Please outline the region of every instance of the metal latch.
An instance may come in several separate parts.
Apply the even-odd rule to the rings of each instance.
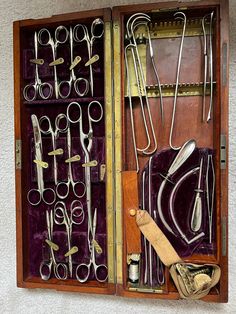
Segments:
[[[226,169],[226,136],[221,134],[220,141],[220,159],[221,169]]]
[[[21,158],[21,140],[19,139],[16,140],[15,149],[15,161],[16,169],[21,169],[22,165]]]

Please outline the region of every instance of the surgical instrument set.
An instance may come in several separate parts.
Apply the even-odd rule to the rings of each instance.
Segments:
[[[23,90],[23,97],[28,102],[34,101],[40,98],[44,100],[52,98],[54,90],[55,98],[58,99],[66,99],[73,96],[73,89],[75,92],[76,96],[82,97],[87,95],[90,88],[92,97],[94,94],[94,76],[93,63],[99,61],[99,55],[93,55],[93,50],[94,42],[102,38],[104,31],[104,23],[102,19],[96,18],[91,24],[91,37],[89,33],[87,26],[83,24],[78,24],[73,27],[71,25],[69,29],[65,26],[61,25],[56,28],[53,36],[50,29],[44,28],[34,33],[34,59],[30,59],[31,63],[35,64],[35,82],[26,85]],[[44,50],[49,46],[51,48],[52,62],[49,63],[49,68],[53,66],[54,82],[54,88],[50,82],[42,82],[39,76],[39,67],[46,67],[47,65],[44,59],[38,59],[39,49],[40,47],[40,54],[44,54]],[[85,62],[84,66],[89,68],[89,78],[81,77],[77,77],[75,69],[82,59],[79,55],[74,55],[83,42],[86,42],[87,48],[87,62]],[[60,56],[61,46],[68,46],[69,41],[69,51],[70,59],[68,60]],[[64,64],[69,64],[68,68],[69,72],[69,80],[61,79],[60,76],[64,77],[66,74],[61,66]],[[50,76],[50,69],[47,68],[48,76]]]

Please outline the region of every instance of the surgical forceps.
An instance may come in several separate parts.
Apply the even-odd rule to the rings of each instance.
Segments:
[[[89,61],[92,57],[93,51],[93,44],[95,40],[100,38],[103,36],[104,32],[104,22],[99,18],[97,18],[92,22],[91,27],[91,35],[90,37],[89,32],[87,26],[81,24],[77,24],[74,28],[73,32],[73,36],[75,41],[80,43],[86,40],[88,53]],[[90,80],[91,94],[93,97],[94,91],[93,70],[92,64],[90,64],[89,66],[90,76]]]
[[[136,27],[142,24],[147,26],[147,24],[150,20],[150,17],[148,15],[141,13],[136,13],[129,18],[126,25],[127,32],[127,36],[129,43],[125,48],[125,59],[127,78],[127,86],[129,102],[131,119],[132,135],[135,155],[136,163],[136,171],[139,172],[138,153],[139,151],[145,155],[150,155],[154,153],[157,148],[157,144],[156,139],[149,102],[146,90],[146,84],[143,70],[138,50],[138,48],[134,32]],[[138,90],[139,98],[143,120],[146,135],[147,139],[147,145],[143,148],[138,148],[136,143],[135,130],[134,120],[133,113],[133,105],[132,101],[130,80],[129,67],[127,53],[128,49],[132,50],[131,51],[137,85],[138,85]],[[150,125],[154,142],[154,147],[152,151],[148,151],[151,145],[151,140],[147,124],[147,120],[145,115],[143,98],[142,94],[144,93]],[[136,22],[141,19],[143,22]],[[140,80],[139,73],[141,77],[141,82]]]
[[[50,245],[50,257],[49,262],[43,261],[41,262],[39,272],[40,270],[40,275],[43,280],[49,280],[51,276],[52,270],[52,266],[53,268],[54,274],[57,279],[62,280],[66,280],[68,276],[68,272],[67,265],[63,263],[57,263],[55,257],[53,248]],[[53,240],[53,214],[52,210],[47,210],[46,213],[46,219],[47,227],[48,239],[51,243]]]
[[[199,174],[198,181],[198,185],[196,190],[195,191],[196,193],[194,203],[191,220],[191,230],[195,232],[199,231],[200,228],[202,223],[202,199],[201,194],[203,191],[201,188],[202,175],[203,167],[203,158],[202,156],[200,163]]]
[[[66,132],[68,128],[69,122],[66,116],[67,115],[60,113],[62,114],[57,115],[56,119],[55,120],[55,130],[53,130],[51,122],[48,116],[42,116],[39,120],[40,130],[43,134],[47,135],[50,134],[51,136],[52,144],[52,148],[54,152],[56,148],[56,141],[59,135],[59,133],[64,133]],[[56,155],[53,155],[53,160],[54,178],[54,182],[56,186],[58,183],[57,174],[58,176],[57,170],[57,166]],[[64,127],[60,127],[61,121],[64,120],[66,121],[66,123]],[[44,126],[46,125],[47,127]]]
[[[93,101],[89,103],[87,110],[88,122],[88,133],[84,133],[83,128],[83,124],[82,109],[79,103],[75,102],[70,103],[67,108],[67,116],[69,121],[74,124],[79,122],[79,128],[80,142],[85,155],[85,163],[90,162],[90,154],[92,146],[93,136],[93,130],[92,123],[98,123],[102,119],[103,115],[103,108],[100,102],[96,101]],[[86,199],[88,215],[88,233],[92,231],[92,224],[91,201],[91,178],[90,167],[86,165],[85,170],[85,181],[86,195]],[[97,105],[98,105],[100,112],[97,118],[93,118],[90,111]],[[71,112],[72,106],[77,107],[79,112],[77,119],[73,117]]]
[[[213,215],[214,203],[215,185],[215,174],[213,161],[213,157],[212,155],[208,155],[207,163],[206,178],[206,190],[207,206],[209,222],[209,242],[211,245],[212,241],[212,229]],[[211,198],[210,200],[209,181],[209,171],[211,167],[212,177],[212,185]]]
[[[203,122],[205,121],[205,117],[206,99],[206,91],[207,79],[208,59],[207,38],[205,26],[206,20],[208,16],[210,16],[210,20],[209,41],[209,69],[210,89],[210,102],[208,114],[207,118],[207,122],[209,122],[211,118],[212,107],[213,103],[213,57],[212,36],[212,28],[214,12],[209,13],[211,14],[207,14],[203,17],[202,21],[202,25],[204,40],[204,75],[203,96],[203,101],[202,118]]]
[[[83,283],[87,281],[91,273],[91,268],[93,265],[94,273],[95,277],[97,281],[101,282],[105,282],[107,280],[108,274],[108,269],[106,265],[104,264],[98,264],[96,263],[95,250],[95,241],[97,222],[97,208],[95,208],[93,219],[92,228],[91,235],[92,233],[92,237],[90,240],[88,235],[89,246],[90,256],[89,262],[88,264],[84,263],[79,264],[76,269],[76,277],[79,282]]]
[[[38,95],[43,99],[47,99],[51,97],[53,92],[53,88],[52,85],[46,82],[42,83],[41,79],[39,78],[38,65],[36,61],[35,66],[35,81],[33,84],[29,84],[24,87],[23,92],[23,96],[26,101],[32,101],[36,99]],[[38,43],[37,32],[35,32],[34,35],[34,48],[35,58],[37,61],[38,57]],[[47,94],[45,94],[45,91],[47,91]]]
[[[56,192],[57,196],[61,199],[65,199],[69,194],[70,188],[70,184],[72,187],[73,192],[76,197],[81,198],[85,195],[85,184],[81,181],[79,181],[75,182],[73,178],[72,166],[70,161],[71,157],[71,147],[72,143],[71,142],[71,138],[70,123],[67,116],[68,125],[67,130],[67,142],[68,160],[69,158],[68,167],[68,171],[67,182],[62,182],[64,181],[59,182],[56,187]],[[82,187],[82,191],[80,194],[81,189]],[[61,191],[65,190],[65,192]]]
[[[89,83],[87,79],[83,78],[78,78],[77,80],[74,70],[74,68],[70,68],[70,78],[67,82],[66,80],[60,82],[59,87],[59,96],[64,99],[69,97],[71,93],[72,89],[72,84],[74,87],[74,89],[78,96],[82,97],[83,96],[87,94],[89,89]],[[73,62],[74,61],[73,50],[74,46],[73,43],[74,41],[72,27],[70,27],[69,34],[70,48],[70,52],[71,66]],[[79,84],[82,82],[86,83],[85,84],[84,90],[81,92],[79,88]],[[63,87],[64,89],[66,85],[67,87],[67,93],[64,93],[63,91]]]
[[[178,231],[180,235],[185,241],[188,244],[190,244],[196,241],[205,235],[204,231],[195,236],[190,240],[189,240],[181,229],[177,222],[175,217],[173,208],[174,196],[176,193],[181,184],[185,181],[186,178],[195,173],[198,171],[199,171],[199,167],[195,167],[197,168],[192,169],[182,176],[175,185],[172,191],[170,196],[169,203],[171,217],[175,226]]]
[[[178,150],[182,147],[174,147],[172,142],[173,130],[174,126],[176,109],[178,92],[179,84],[180,66],[181,68],[182,54],[183,46],[185,34],[187,20],[186,19],[186,15],[182,12],[177,12],[174,14],[175,18],[175,19],[179,19],[183,21],[183,28],[181,41],[179,53],[177,69],[176,82],[175,91],[173,108],[172,112],[172,116],[170,132],[169,137],[169,145],[172,149],[177,150]]]
[[[85,217],[82,203],[78,200],[75,200],[71,203],[70,208],[70,213],[69,215],[65,204],[65,203],[61,201],[59,201],[55,204],[54,209],[54,220],[57,225],[65,225],[66,229],[68,246],[68,253],[71,249],[71,244],[72,228],[73,224],[75,225],[79,225],[83,223]],[[70,277],[72,277],[73,265],[72,260],[72,256],[71,253],[68,257],[69,263],[69,271]]]
[[[28,195],[27,193],[27,198],[30,204],[35,206],[39,204],[42,200],[48,205],[50,205],[54,203],[56,199],[56,195],[54,190],[50,188],[44,188],[43,169],[41,165],[37,163],[36,164],[37,176],[37,180],[38,188],[29,190]],[[31,114],[31,119],[32,123],[34,136],[35,154],[35,159],[40,162],[42,162],[42,141],[39,123],[37,116],[33,114],[32,116]],[[35,198],[35,194],[36,196],[36,201]],[[38,199],[37,197],[38,194]]]
[[[57,71],[55,62],[57,57],[57,48],[59,44],[63,44],[66,43],[67,39],[68,39],[69,33],[66,27],[62,26],[58,26],[55,31],[55,39],[53,39],[48,29],[44,28],[41,29],[38,34],[38,42],[43,46],[51,46],[53,58],[54,66],[53,64],[54,72],[54,76],[55,94],[57,100],[59,97],[59,84],[57,75]],[[64,39],[60,39],[60,34],[62,33],[63,34],[64,32],[65,36]]]

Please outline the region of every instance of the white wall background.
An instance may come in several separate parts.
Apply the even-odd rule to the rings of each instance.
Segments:
[[[14,20],[46,17],[55,14],[92,9],[130,3],[154,2],[155,0],[148,1],[142,0],[100,0],[96,1],[76,0],[0,0],[0,7],[0,313],[91,313],[149,313],[192,313],[236,313],[236,290],[235,286],[236,270],[236,237],[234,233],[236,229],[236,197],[235,190],[236,176],[236,123],[235,101],[236,93],[236,0],[230,0],[230,37],[231,41],[230,74],[230,174],[229,209],[230,237],[229,241],[230,257],[229,265],[230,281],[230,298],[228,304],[207,304],[202,302],[126,299],[110,296],[87,295],[72,293],[65,293],[47,290],[31,290],[16,288],[16,282],[15,225],[14,155],[13,86],[13,29],[12,24]]]

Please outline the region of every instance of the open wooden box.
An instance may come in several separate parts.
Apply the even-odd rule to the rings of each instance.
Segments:
[[[203,300],[211,302],[227,302],[228,292],[227,206],[228,180],[228,59],[228,1],[214,0],[191,2],[171,2],[126,6],[54,16],[47,19],[18,21],[14,23],[15,118],[16,164],[17,272],[17,286],[28,288],[47,288],[60,290],[119,295],[131,297],[178,299],[179,295],[167,268],[163,266],[164,282],[160,283],[157,277],[153,276],[153,283],[144,283],[144,241],[135,222],[135,216],[130,215],[130,209],[152,209],[152,216],[184,261],[200,264],[218,264],[221,269],[221,280]],[[108,269],[106,282],[97,282],[92,268],[87,282],[83,283],[76,279],[75,270],[80,263],[89,263],[89,248],[86,240],[88,221],[86,195],[78,199],[82,202],[85,215],[83,223],[72,228],[72,245],[78,246],[78,252],[72,255],[73,265],[72,279],[60,280],[55,278],[53,271],[49,280],[42,280],[39,270],[41,262],[48,259],[50,251],[45,241],[47,237],[46,211],[52,211],[59,198],[50,206],[41,201],[37,206],[29,205],[28,196],[29,190],[37,188],[34,136],[30,115],[34,114],[39,118],[47,114],[54,129],[56,116],[61,113],[66,114],[70,102],[78,102],[81,106],[84,119],[84,132],[89,133],[87,107],[91,101],[100,101],[103,111],[103,118],[93,125],[91,160],[97,160],[97,165],[91,168],[92,216],[97,208],[96,239],[103,251],[94,255],[98,264],[105,263]],[[104,21],[104,36],[94,41],[93,54],[99,54],[99,60],[93,64],[94,84],[94,96],[90,91],[84,96],[77,96],[73,90],[68,98],[55,97],[55,91],[50,99],[37,98],[32,101],[26,101],[23,96],[24,87],[34,81],[35,65],[29,62],[34,56],[34,34],[47,27],[53,39],[55,29],[61,25],[74,28],[78,24],[86,25],[90,36],[90,25],[96,17]],[[150,155],[138,154],[138,171],[132,132],[131,99],[137,147],[145,147],[147,140],[143,122],[138,86],[134,81],[134,69],[131,73],[131,94],[128,90],[125,56],[128,41],[125,37],[127,20],[134,14],[141,12],[151,17],[150,34],[163,97],[163,121],[161,117],[160,95],[150,55],[147,32],[143,28],[134,30],[145,74],[146,91],[141,91],[141,98],[149,103],[157,149]],[[167,210],[174,184],[191,169],[198,167],[203,157],[202,176],[202,222],[198,233],[205,232],[195,243],[187,244],[178,233]],[[175,12],[183,12],[187,19],[176,101],[176,113],[173,130],[172,145],[177,147],[192,139],[196,141],[196,148],[184,165],[167,182],[163,195],[164,218],[175,232],[169,232],[159,217],[157,205],[158,191],[178,150],[170,149],[169,140],[176,83],[176,74],[183,26],[183,22],[176,22]],[[202,17],[214,11],[212,23],[212,45],[213,57],[212,101],[211,121],[202,121],[203,90],[204,86],[204,41],[202,25]],[[174,196],[176,220],[189,239],[195,236],[190,227],[191,214],[198,184],[199,168],[180,185]],[[75,181],[85,180],[85,171],[81,164],[86,162],[80,140],[78,123],[71,123],[72,155],[79,154],[82,161],[71,163]],[[206,169],[209,155],[212,156],[215,174],[215,193],[212,184],[209,191],[214,195],[212,221],[212,243],[209,243],[209,224],[206,194]],[[48,153],[52,150],[51,136],[42,132],[43,160],[50,166],[43,170],[45,187],[55,189],[53,159]],[[41,82],[50,82],[54,88],[53,67],[48,67],[53,58],[50,46],[38,46],[38,57],[44,59],[44,64],[38,67]],[[59,246],[59,251],[55,253],[57,262],[68,263],[64,255],[68,249],[65,226],[54,225],[53,239]],[[89,60],[86,42],[74,45],[74,56],[79,55],[83,59],[75,69],[76,77],[86,78],[90,85],[89,68],[84,65]],[[62,148],[67,155],[57,156],[59,181],[66,182],[68,169],[65,160],[68,156],[66,134],[59,134],[55,148]],[[59,81],[68,80],[70,61],[68,40],[65,44],[58,45],[58,57],[63,57],[65,62],[57,66]],[[131,253],[139,255],[139,281],[135,283],[130,282],[127,258]],[[149,118],[146,127],[151,136],[149,150],[154,150],[155,143]],[[206,83],[206,113],[209,109],[211,83]],[[65,207],[70,207],[75,197],[71,189]],[[152,250],[153,275],[157,268],[157,257]],[[127,54],[128,66],[133,62],[130,50]],[[209,42],[209,22],[206,29]],[[105,166],[105,176],[100,175]],[[148,116],[147,105],[144,114]]]

